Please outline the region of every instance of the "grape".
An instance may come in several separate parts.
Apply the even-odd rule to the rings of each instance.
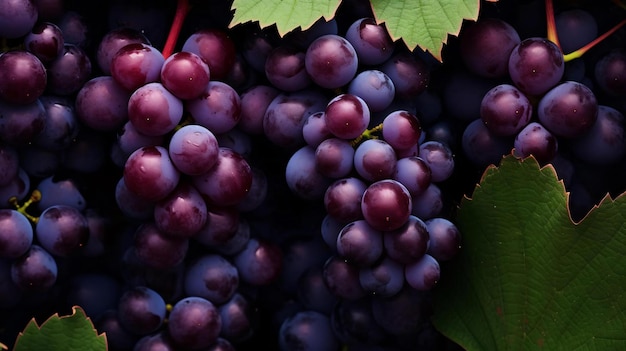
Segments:
[[[403,157],[397,160],[396,166],[396,170],[392,178],[393,179],[403,184],[407,189],[413,198],[423,193],[432,181],[432,172],[429,163],[419,156],[409,156],[407,157]]]
[[[240,117],[237,127],[244,132],[253,135],[258,135],[263,133],[263,123],[265,112],[272,101],[281,92],[273,86],[269,85],[258,84],[242,92],[240,95],[241,108]]]
[[[358,57],[354,48],[350,42],[341,36],[334,34],[326,34],[317,38],[310,44],[305,53],[305,69],[315,84],[328,89],[335,89],[346,85],[353,79],[357,72],[358,66]]]
[[[239,274],[236,267],[232,263],[222,256],[215,254],[205,254],[190,263],[185,272],[184,285],[185,293],[190,296],[198,296],[206,299],[216,305],[220,305],[226,302],[233,297],[239,285]]]
[[[285,169],[285,176],[287,184],[290,190],[302,198],[311,200],[323,197],[328,186],[332,181],[317,170],[315,160],[315,148],[309,145],[306,145],[297,150],[290,156]]]
[[[517,135],[514,142],[514,154],[519,157],[524,157],[533,156],[542,164],[548,163],[555,158],[558,152],[558,139],[540,123],[536,122],[531,122],[523,129]]]
[[[336,253],[337,247],[337,239],[340,232],[350,221],[343,221],[339,220],[327,213],[322,220],[320,231],[323,240],[333,253]]]
[[[365,219],[359,219],[347,224],[340,232],[337,239],[337,253],[349,263],[359,267],[367,267],[373,265],[378,259],[382,257],[383,251],[383,236],[382,232],[373,228]]]
[[[127,161],[128,156],[138,149],[147,146],[161,146],[165,138],[162,135],[158,136],[150,136],[139,133],[132,123],[128,119],[117,132],[116,139],[114,145],[117,146],[122,154],[123,162]],[[171,150],[171,146],[170,144],[167,151]]]
[[[366,18],[361,18],[355,21],[350,25],[345,34],[345,38],[351,43],[358,55],[359,62],[365,65],[379,65],[386,61],[393,53],[395,48],[395,44],[389,35],[384,25],[376,23],[374,18],[368,17]]]
[[[131,349],[136,343],[140,336],[138,336],[125,329],[121,324],[119,318],[119,312],[115,309],[110,309],[101,315],[98,319],[94,321],[95,329],[100,333],[105,333],[107,336],[107,346],[116,349]]]
[[[62,96],[71,96],[80,90],[90,78],[92,73],[92,64],[87,52],[75,45],[71,44],[65,44],[57,58],[48,64],[47,73],[47,92]]]
[[[371,112],[377,112],[382,111],[391,105],[395,96],[395,86],[389,77],[384,73],[378,70],[372,69],[359,72],[351,81],[347,89],[347,93],[357,96],[364,100]]]
[[[399,182],[392,179],[383,179],[370,184],[365,191],[362,198],[361,207],[365,221],[374,229],[384,231],[388,231],[400,228],[409,218],[412,208],[412,198],[406,187]]]
[[[151,43],[147,37],[139,30],[125,26],[124,26],[110,30],[101,38],[96,50],[96,59],[97,65],[105,76],[111,74],[110,66],[114,56],[115,56],[120,49],[129,44],[136,43],[142,43],[151,45]],[[70,37],[69,42],[74,43],[81,39],[75,40]],[[79,19],[73,18],[75,19],[67,19],[73,23]],[[61,24],[61,29],[66,28]],[[67,37],[64,30],[64,37]]]
[[[216,248],[221,247],[235,236],[240,226],[240,214],[234,207],[217,207],[209,206],[207,209],[207,219],[204,226],[192,236],[195,240],[204,245],[211,248]]]
[[[477,166],[482,168],[491,164],[498,165],[502,157],[510,152],[512,147],[512,141],[505,137],[500,137],[493,134],[487,127],[481,119],[475,119],[467,125],[463,131],[462,138],[462,148],[464,153],[471,162]]]
[[[208,65],[199,55],[189,52],[181,51],[169,56],[162,64],[160,68],[160,80],[163,85],[178,98],[182,100],[189,100],[197,98],[204,93],[206,88],[210,81],[210,70]]]
[[[486,93],[481,103],[480,114],[481,119],[492,133],[499,136],[511,136],[517,133],[530,122],[533,111],[533,107],[527,96],[514,86],[510,84],[501,84],[496,86]]]
[[[579,8],[572,8],[561,11],[555,15],[556,34],[559,39],[559,45],[564,53],[570,53],[584,46],[596,38],[598,34],[598,25],[595,18],[589,11]]]
[[[86,244],[89,236],[89,229],[87,221],[85,217],[77,208],[65,205],[55,205],[45,209],[40,215],[35,228],[36,237],[40,245],[48,252],[56,256],[64,257],[75,253]]]
[[[136,219],[146,219],[153,218],[154,212],[155,202],[144,198],[129,190],[126,185],[124,177],[120,177],[116,185],[114,197],[117,205],[122,214],[123,214],[129,218]]]
[[[416,196],[412,196],[412,207],[411,214],[423,220],[426,220],[434,217],[438,215],[442,212],[444,204],[443,196],[441,188],[435,183],[430,183],[424,192]]]
[[[324,118],[325,112],[324,111],[320,111],[310,115],[306,118],[303,126],[302,127],[302,134],[304,139],[307,144],[311,146],[316,147],[324,140],[332,136],[326,125],[325,116]]]
[[[29,175],[26,172],[22,167],[20,167],[17,176],[12,179],[9,183],[5,185],[0,187],[0,208],[13,208],[9,200],[14,197],[19,201],[21,201],[25,199],[29,193],[31,183]]]
[[[626,51],[622,49],[613,49],[601,57],[595,64],[593,72],[593,76],[600,89],[604,92],[612,96],[623,96],[626,92]]]
[[[74,44],[84,49],[89,44],[90,26],[86,22],[86,18],[79,12],[72,10],[68,10],[60,16],[57,23],[63,34],[65,43],[70,44]],[[37,2],[41,4],[41,0]]]
[[[140,133],[152,136],[157,136],[166,134],[174,130],[182,119],[183,113],[183,102],[169,91],[161,82],[152,82],[144,85],[135,90],[130,96],[128,100],[128,118],[134,126]]]
[[[339,344],[332,330],[329,317],[316,311],[301,311],[284,320],[280,327],[279,336],[280,351],[313,350],[322,350],[335,351],[339,349]]]
[[[133,351],[172,351],[176,350],[174,345],[166,331],[160,331],[158,332],[146,335],[137,340],[132,350]]]
[[[357,146],[354,155],[354,168],[360,177],[371,182],[391,178],[395,174],[397,166],[397,157],[393,147],[383,140],[379,139],[368,139]]]
[[[185,349],[194,350],[198,350],[209,347],[217,340],[222,326],[222,322],[217,307],[209,301],[203,298],[195,296],[190,296],[177,301],[173,306],[168,317],[167,330],[170,336],[176,345]]]
[[[154,210],[154,220],[156,225],[162,232],[176,237],[189,238],[199,231],[206,223],[208,218],[208,213],[207,206],[202,196],[196,188],[186,180],[178,183],[175,189],[164,198],[155,203]]]
[[[32,0],[18,0],[16,1],[8,1],[0,3],[0,37],[10,38],[9,39],[22,37],[32,30],[38,19],[38,11],[36,6]]]
[[[166,314],[166,305],[164,299],[154,290],[145,286],[135,286],[124,291],[120,297],[117,307],[119,322],[126,330],[138,335],[146,335],[154,332],[158,330],[164,322]]]
[[[133,245],[134,251],[140,261],[146,265],[154,268],[165,269],[174,267],[182,262],[186,256],[189,246],[189,240],[184,238],[169,236],[158,229],[154,222],[147,221],[138,226],[134,232]]]
[[[239,50],[246,61],[256,72],[263,73],[265,72],[265,63],[268,55],[275,46],[272,36],[265,31],[261,30],[258,23],[251,22],[251,23],[244,24],[253,27],[248,31],[246,31],[243,37],[241,47]]]
[[[232,297],[222,304],[218,306],[218,310],[222,322],[222,326],[219,339],[231,341],[235,343],[240,343],[252,337],[259,323],[259,312],[256,306],[252,303],[251,299],[236,291]]]
[[[239,94],[235,90],[235,89],[226,83],[220,81],[212,80],[205,87],[200,96],[194,99],[185,100],[185,108],[192,116],[196,123],[205,127],[217,134],[224,133],[234,128],[238,123],[241,117],[241,102]]]
[[[405,277],[408,284],[417,290],[423,291],[432,289],[436,285],[440,278],[440,266],[438,261],[432,256],[428,254],[425,254],[417,261],[407,264],[405,268]]]
[[[511,24],[499,18],[484,18],[480,20],[472,22],[462,29],[459,35],[459,42],[461,59],[469,70],[474,73],[483,77],[492,78],[500,78],[505,77],[508,73],[508,64],[510,55],[512,51],[521,41],[519,34]]]
[[[404,265],[394,260],[387,256],[383,256],[381,260],[375,263],[371,266],[361,268],[359,275],[360,282],[364,289],[378,296],[392,296],[398,293],[404,285]]]
[[[166,197],[178,184],[180,177],[180,172],[176,169],[169,156],[168,150],[161,146],[147,146],[136,150],[129,156],[124,166],[123,175],[125,184],[132,193],[151,201],[157,201]]]
[[[540,37],[530,37],[523,40],[513,48],[509,59],[508,66],[509,74],[512,81],[517,88],[524,93],[533,96],[538,96],[543,94],[556,85],[561,79],[564,73],[565,68],[563,54],[557,45],[547,39]]]
[[[432,140],[420,144],[419,149],[419,157],[427,163],[431,171],[431,182],[441,182],[447,180],[452,174],[454,170],[455,164],[454,156],[451,149],[444,143]]]
[[[260,207],[267,198],[269,188],[268,181],[268,176],[265,171],[259,168],[260,167],[251,166],[252,174],[252,183],[250,188],[243,200],[237,205],[237,209],[242,212],[251,212]]]
[[[131,43],[119,49],[116,54],[112,57],[110,65],[111,77],[121,86],[128,91],[131,92],[148,83],[160,81],[161,75],[161,70],[165,60],[161,52],[157,50],[154,46],[142,42],[138,43]]]
[[[577,157],[591,164],[600,165],[608,165],[615,164],[624,158],[625,153],[626,155],[625,122],[624,115],[618,110],[612,107],[605,105],[599,105],[597,119],[589,131],[573,141],[572,150]]]
[[[19,104],[5,103],[0,98],[0,114],[2,117],[0,120],[0,139],[8,144],[16,146],[22,146],[35,141],[36,137],[41,133],[45,126],[45,109],[40,99],[28,104]]]
[[[192,177],[192,183],[200,193],[206,197],[207,203],[222,206],[229,206],[236,205],[244,199],[250,188],[252,183],[252,171],[249,164],[243,156],[229,148],[223,147],[219,147],[217,160],[214,166],[206,172]]]
[[[267,56],[265,63],[265,74],[269,82],[275,87],[286,92],[291,92],[300,90],[308,87],[312,81],[308,73],[305,68],[305,53],[296,47],[289,45],[281,45],[272,49]]]
[[[190,124],[177,129],[171,136],[168,147],[168,152],[172,162],[180,172],[189,175],[199,175],[207,172],[218,162],[219,146],[217,138],[210,130],[203,126],[195,124]]]
[[[212,80],[217,81],[225,79],[230,71],[235,60],[236,53],[235,43],[228,33],[220,29],[212,28],[205,28],[199,30],[188,36],[183,45],[181,51],[190,52],[199,56],[208,64]]]
[[[43,63],[48,63],[50,62],[62,54],[65,42],[64,41],[63,34],[61,30],[55,23],[45,21],[41,22],[35,23],[31,30],[24,38],[24,43],[26,50],[35,55]]]
[[[46,118],[43,129],[36,137],[34,141],[36,145],[51,151],[57,151],[67,148],[78,135],[79,127],[78,119],[73,101],[69,98],[59,97],[52,95],[45,95],[40,98],[45,110]]]
[[[405,110],[396,110],[386,115],[383,120],[382,124],[382,135],[384,140],[396,150],[406,150],[418,144],[422,131],[420,122],[415,115]]]
[[[37,203],[37,207],[41,212],[53,206],[61,205],[73,207],[82,212],[87,206],[87,201],[81,192],[75,179],[69,178],[64,179],[60,177],[50,176],[42,179],[37,183],[37,188],[41,194],[41,198]]]
[[[419,259],[426,253],[429,246],[430,238],[430,234],[426,223],[418,217],[414,215],[410,215],[406,223],[399,228],[391,231],[386,231],[383,235],[384,249],[386,256],[402,264],[408,264]]]
[[[77,93],[75,100],[75,109],[78,119],[87,126],[95,129],[105,131],[116,130],[122,126],[128,119],[128,105],[130,93],[125,90],[110,76],[98,76],[87,81]]]
[[[0,258],[9,259],[16,259],[27,252],[33,242],[33,231],[32,226],[28,219],[22,214],[15,210],[9,209],[0,209]]]
[[[11,263],[11,279],[21,289],[27,291],[46,291],[51,288],[57,280],[58,274],[58,268],[57,263],[53,256],[42,247],[36,244],[32,244],[28,251]]]
[[[598,112],[598,102],[592,90],[582,83],[571,81],[566,81],[559,84],[546,93],[539,102],[537,109],[537,113],[539,122],[558,137],[571,138],[579,137],[590,129],[596,121]]]
[[[233,262],[239,273],[240,280],[248,284],[259,286],[267,285],[275,281],[279,278],[283,262],[283,254],[279,246],[272,242],[259,238],[250,238],[246,244],[242,251],[238,252],[233,258]]]
[[[436,217],[426,220],[425,223],[430,237],[427,253],[440,262],[453,259],[461,249],[461,233],[455,224],[448,219],[441,217]]]
[[[347,177],[338,179],[329,185],[324,195],[324,204],[327,214],[339,221],[346,222],[351,222],[362,218],[361,201],[363,195],[368,185],[358,177]]]
[[[405,51],[401,51],[396,53],[381,65],[380,70],[388,76],[394,84],[396,96],[402,99],[412,99],[416,97],[426,90],[430,82],[430,71],[424,60],[417,56]]]
[[[316,169],[323,175],[329,178],[341,178],[346,176],[353,170],[354,150],[350,142],[344,139],[337,138],[332,138],[324,139],[317,147],[315,153],[315,161]]]

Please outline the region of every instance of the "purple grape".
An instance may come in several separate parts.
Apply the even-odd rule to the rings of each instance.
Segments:
[[[396,150],[406,150],[415,146],[419,142],[422,132],[421,124],[417,117],[413,114],[405,110],[396,110],[386,115],[383,120],[382,125],[383,123],[382,135],[384,140]]]
[[[331,182],[330,178],[325,176],[317,170],[315,160],[315,148],[309,145],[306,145],[297,150],[290,156],[285,169],[285,176],[288,187],[296,195],[304,199],[319,199],[323,197],[327,188]]]
[[[605,105],[599,105],[597,119],[591,129],[581,136],[573,141],[572,146],[572,150],[577,157],[588,163],[598,165],[608,165],[615,164],[624,158],[626,151],[625,124],[624,115],[618,110],[612,107]]]
[[[426,220],[434,217],[440,214],[443,210],[444,202],[442,191],[440,187],[435,183],[431,183],[424,192],[419,195],[412,197],[412,207],[411,214],[423,220]]]
[[[0,187],[0,208],[14,208],[10,201],[11,198],[15,197],[16,200],[21,201],[25,200],[29,193],[31,184],[30,177],[26,171],[20,166],[17,176],[12,179],[9,183],[5,185]]]
[[[217,306],[226,302],[233,297],[239,286],[239,274],[237,268],[228,260],[221,255],[213,254],[205,254],[190,262],[185,271],[184,284],[185,293],[189,296],[197,296],[205,298]]]
[[[40,215],[35,228],[35,233],[37,240],[42,247],[52,255],[63,257],[74,254],[86,244],[89,236],[89,229],[87,221],[85,217],[77,208],[65,205],[55,205],[45,209]]]
[[[87,206],[87,202],[80,190],[76,179],[70,178],[62,178],[53,176],[49,176],[42,179],[37,183],[37,190],[39,190],[41,197],[36,205],[40,211],[44,211],[50,207],[60,205],[73,207],[82,212]]]
[[[381,260],[375,263],[371,266],[361,268],[359,274],[359,279],[361,284],[365,290],[378,296],[392,296],[398,293],[404,285],[405,280],[404,273],[404,265],[387,256],[382,256]]]
[[[132,350],[133,351],[176,351],[176,345],[174,345],[171,339],[165,330],[161,330],[161,331],[154,333],[146,335],[137,340]]]
[[[219,144],[216,136],[210,130],[203,126],[195,124],[190,124],[177,129],[171,136],[168,147],[170,158],[179,171],[188,175],[199,175],[209,172],[218,161],[219,151]]]
[[[78,119],[83,123],[93,129],[104,131],[118,130],[128,119],[128,105],[130,94],[110,76],[98,76],[87,81],[77,93],[75,100],[75,109]]]
[[[159,81],[161,77],[161,70],[165,60],[161,52],[151,45],[142,42],[138,43],[131,43],[119,49],[116,54],[112,57],[110,65],[110,74],[117,83],[131,93],[145,84]]]
[[[599,59],[594,65],[593,76],[598,86],[601,90],[609,95],[618,97],[626,95],[626,50],[620,49],[613,49],[601,57]]]
[[[324,205],[327,213],[335,219],[344,222],[351,222],[362,218],[361,201],[363,195],[368,185],[361,179],[354,177],[347,177],[338,179],[329,185],[324,195]]]
[[[437,217],[426,220],[425,223],[430,237],[427,253],[440,262],[448,261],[454,258],[461,249],[461,234],[457,226],[449,219],[442,217]]]
[[[235,292],[229,300],[217,306],[222,322],[222,326],[220,334],[220,338],[234,343],[239,344],[251,338],[258,327],[260,314],[253,300],[239,292]]]
[[[244,199],[252,184],[252,171],[250,165],[243,156],[229,148],[224,147],[220,147],[215,165],[207,172],[192,177],[192,183],[203,196],[209,205],[226,206],[231,206],[236,205]]]
[[[100,333],[105,333],[107,336],[107,343],[108,347],[115,349],[127,350],[132,348],[140,337],[125,329],[120,322],[119,314],[116,309],[110,309],[101,315],[98,319],[94,321],[95,329]]]
[[[36,136],[35,141],[36,145],[51,151],[57,151],[67,148],[78,135],[79,129],[79,124],[77,115],[74,106],[74,102],[69,98],[59,97],[52,95],[43,95],[40,99],[45,109],[46,117],[43,130]]]
[[[557,45],[545,38],[539,37],[530,37],[523,40],[512,49],[508,64],[508,69],[510,77],[513,83],[520,91],[531,96],[540,96],[558,84],[564,73],[565,68],[563,54]]]
[[[408,264],[405,267],[405,277],[408,284],[416,290],[424,291],[433,289],[439,280],[441,275],[439,262],[432,256],[428,254],[425,254],[418,260]]]
[[[185,107],[192,116],[196,123],[205,127],[216,134],[226,133],[237,125],[241,117],[241,102],[240,97],[234,88],[224,82],[212,80],[205,87],[199,97],[185,101]]]
[[[5,144],[0,144],[0,187],[7,185],[17,176],[20,168],[20,159],[17,148],[11,145]]]
[[[63,96],[71,96],[80,90],[91,77],[92,71],[92,64],[87,52],[75,45],[71,44],[65,44],[60,55],[54,60],[48,64],[47,73],[47,91],[52,94]]]
[[[26,253],[30,248],[33,241],[33,229],[31,223],[24,215],[13,209],[0,209],[0,258],[7,259],[15,259]]]
[[[265,63],[265,74],[269,82],[275,87],[283,91],[290,92],[301,90],[310,86],[312,81],[305,67],[305,52],[294,46],[288,45],[281,45],[272,49],[267,56]]]
[[[206,91],[206,88],[210,81],[211,76],[208,64],[199,56],[190,52],[181,51],[173,54],[164,60],[160,69],[160,80],[165,87],[177,97],[182,100],[189,100],[197,98]]]
[[[323,266],[323,278],[330,291],[337,297],[342,299],[355,300],[366,296],[366,292],[360,283],[359,276],[359,267],[348,262],[344,258],[337,255],[333,255],[327,259]]]
[[[305,310],[298,312],[283,321],[278,334],[280,349],[284,351],[309,350],[326,350],[331,351],[339,349],[339,343],[332,329],[329,317],[318,312]]]
[[[127,120],[117,132],[115,144],[118,148],[122,155],[123,161],[122,165],[133,152],[140,148],[148,146],[161,146],[164,140],[164,136],[149,136],[138,132],[137,130],[131,122]],[[171,144],[168,149],[171,149]]]
[[[248,284],[255,286],[261,286],[270,284],[278,279],[283,265],[283,254],[279,246],[272,242],[259,238],[250,238],[243,249],[233,257],[233,262],[239,273],[240,280]]]
[[[262,169],[251,165],[252,175],[252,183],[249,190],[243,200],[237,205],[237,209],[242,212],[251,212],[259,208],[267,198],[269,189],[268,178],[268,174]]]
[[[240,94],[241,108],[240,119],[237,126],[241,130],[251,135],[258,135],[263,133],[263,122],[266,110],[270,104],[281,91],[270,85],[266,85],[258,84],[248,89]]]
[[[573,8],[560,11],[555,15],[555,19],[556,34],[559,40],[559,45],[564,53],[570,53],[580,48],[594,40],[598,35],[598,24],[591,12],[581,8]]]
[[[480,118],[478,118],[467,124],[462,134],[462,149],[469,161],[478,167],[483,168],[491,164],[498,165],[504,155],[508,154],[513,146],[512,142],[509,138],[496,136],[491,132]]]
[[[58,274],[58,268],[57,263],[53,256],[40,246],[36,244],[32,244],[28,251],[18,258],[12,261],[11,266],[11,279],[18,287],[25,291],[47,291],[54,285],[57,280]]]
[[[370,120],[370,111],[365,101],[361,98],[355,95],[345,93],[337,96],[330,100],[324,111],[324,115],[326,126],[330,132],[338,138],[347,139],[353,139],[360,136],[368,127]]]
[[[55,23],[43,21],[35,24],[32,29],[24,38],[24,43],[26,50],[32,53],[44,63],[48,63],[55,59],[62,54],[65,42],[64,41],[63,34],[61,30]]]
[[[174,267],[183,262],[187,254],[189,247],[189,239],[170,236],[160,231],[154,222],[144,222],[135,229],[132,246],[139,261],[148,266],[159,269],[168,269]]]
[[[514,27],[504,20],[497,18],[485,18],[470,23],[464,27],[459,35],[459,41],[461,58],[466,66],[470,71],[483,77],[492,78],[500,78],[505,77],[508,73],[508,64],[510,55],[515,46],[521,42],[520,36]]]
[[[360,177],[369,182],[392,178],[396,171],[397,165],[397,157],[395,151],[392,146],[385,141],[380,139],[368,139],[357,146],[354,155],[354,168]]]
[[[372,265],[383,256],[383,234],[380,230],[374,229],[365,219],[359,219],[345,225],[340,232],[337,239],[337,253],[349,263],[359,267],[367,267]]]
[[[452,150],[445,144],[439,141],[431,140],[420,144],[419,149],[419,157],[427,163],[431,171],[431,182],[441,182],[446,180],[451,177],[455,167],[455,159]]]
[[[402,264],[408,264],[421,258],[427,251],[429,245],[430,235],[426,223],[418,217],[414,215],[410,215],[406,223],[399,228],[391,231],[384,232],[383,239],[385,255]]]
[[[316,169],[323,175],[327,177],[336,179],[346,177],[353,169],[354,149],[348,140],[333,137],[323,140],[317,147],[315,153],[315,161]]]
[[[492,133],[499,136],[511,136],[517,133],[530,122],[533,111],[533,107],[527,96],[514,86],[510,84],[500,84],[488,91],[485,95],[481,103],[480,114],[481,119]]]
[[[326,34],[317,38],[310,44],[305,53],[305,69],[315,84],[326,89],[335,89],[346,85],[353,79],[357,72],[358,66],[358,57],[354,48],[350,42],[341,36],[334,34]]]
[[[183,102],[169,91],[161,82],[152,82],[144,85],[135,90],[128,99],[128,118],[134,126],[140,133],[152,136],[164,135],[174,130],[182,119],[183,113]]]
[[[397,159],[395,175],[391,178],[398,181],[406,187],[412,197],[418,196],[424,192],[432,181],[432,172],[429,163],[419,156],[409,156]]]
[[[345,34],[345,38],[351,43],[358,55],[359,62],[366,65],[378,65],[384,62],[394,53],[395,47],[395,43],[391,38],[384,24],[378,24],[374,18],[368,17],[358,19],[349,26]]]
[[[135,286],[124,291],[120,297],[117,307],[119,322],[126,330],[138,335],[147,335],[156,331],[164,324],[167,311],[164,299],[154,290],[145,286]]]
[[[202,244],[210,248],[216,248],[221,247],[224,245],[236,235],[240,225],[240,214],[235,208],[230,206],[222,207],[220,206],[216,207],[210,206],[207,210],[207,220],[202,228],[194,234],[193,239]]]
[[[144,198],[129,190],[126,185],[124,177],[120,177],[116,185],[114,197],[120,212],[129,218],[136,219],[148,219],[153,218],[154,212],[155,202]]]
[[[231,70],[235,61],[236,51],[235,43],[228,33],[218,28],[205,28],[197,31],[188,36],[183,45],[181,51],[191,52],[199,56],[208,64],[212,81],[220,81],[226,78]]]
[[[168,317],[167,329],[168,333],[174,342],[178,347],[190,350],[200,350],[211,346],[217,339],[221,330],[222,324],[221,318],[217,307],[209,301],[203,298],[195,296],[186,297],[176,302],[173,306]]]
[[[377,112],[382,111],[391,105],[395,96],[395,87],[392,81],[386,74],[378,70],[372,69],[359,72],[351,81],[347,89],[347,93],[357,96],[364,100],[371,112]]]
[[[514,153],[516,156],[524,158],[532,155],[540,164],[545,164],[553,160],[556,156],[558,152],[558,141],[557,137],[544,127],[541,123],[535,122],[531,122],[519,132],[514,141]]]
[[[331,250],[331,252],[336,253],[337,249],[337,239],[340,232],[344,226],[352,221],[343,221],[339,220],[327,213],[322,220],[320,231],[323,240],[326,244]]]
[[[132,43],[142,43],[151,45],[150,41],[142,32],[136,29],[125,26],[123,26],[109,31],[101,38],[96,50],[96,62],[103,75],[111,75],[110,65],[113,58],[121,48]],[[69,42],[73,43],[76,41],[70,38]],[[73,22],[78,18],[68,19]],[[63,29],[66,27],[62,26],[60,27]]]
[[[384,231],[388,231],[400,228],[404,224],[408,221],[412,208],[412,198],[406,187],[399,182],[392,179],[383,179],[370,184],[364,192],[362,199],[361,207],[365,221],[372,227],[377,230]]]
[[[156,202],[154,208],[154,220],[156,225],[162,232],[176,237],[189,238],[196,234],[206,223],[208,219],[208,213],[207,206],[200,192],[188,181],[181,181],[165,198]]]
[[[319,111],[308,116],[305,121],[302,127],[302,134],[306,144],[311,146],[316,147],[324,140],[332,136],[326,125],[325,116],[324,118],[325,112],[323,111]]]
[[[7,103],[0,99],[0,114],[2,117],[0,120],[0,140],[3,140],[5,143],[16,146],[22,146],[34,142],[37,137],[43,130],[45,126],[45,108],[40,99],[28,104],[17,104]]]
[[[399,51],[381,65],[380,70],[388,76],[394,84],[396,96],[402,99],[409,100],[415,98],[427,89],[430,82],[430,71],[425,61],[421,58],[409,52],[403,51]]]
[[[537,107],[537,113],[539,122],[558,137],[571,138],[576,138],[581,136],[591,128],[597,119],[598,109],[598,102],[595,95],[591,89],[582,83],[571,81],[565,81],[550,89],[541,99]]]
[[[147,146],[136,150],[129,156],[124,167],[123,173],[124,181],[130,191],[147,200],[156,201],[163,199],[177,186],[180,178],[180,172],[176,169],[169,156],[167,149],[161,146]]]
[[[9,38],[9,39],[18,38],[28,34],[35,25],[38,19],[38,11],[35,3],[31,0],[18,0],[16,1],[8,1],[0,3],[0,37]]]

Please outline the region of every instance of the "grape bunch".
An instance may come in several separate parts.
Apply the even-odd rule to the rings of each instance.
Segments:
[[[0,0],[0,323],[0,341],[12,347],[23,326],[34,317],[40,322],[55,313],[69,313],[72,306],[81,305],[113,351],[184,350],[253,350],[261,345],[277,350],[460,350],[459,346],[439,333],[430,322],[438,281],[446,278],[444,266],[462,250],[462,234],[452,219],[458,203],[473,189],[484,169],[512,152],[519,157],[533,156],[543,165],[553,165],[571,193],[572,216],[581,218],[602,194],[624,192],[624,73],[623,30],[614,18],[618,11],[592,12],[587,4],[572,8],[555,2],[554,20],[524,15],[525,11],[548,12],[543,0],[482,2],[479,20],[464,22],[458,37],[449,37],[440,63],[428,53],[392,39],[384,24],[378,23],[367,0],[343,0],[334,16],[280,36],[276,28],[250,22],[231,27],[231,1],[168,1],[118,0],[87,5],[75,0]]]

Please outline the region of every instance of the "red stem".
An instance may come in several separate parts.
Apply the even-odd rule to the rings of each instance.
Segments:
[[[561,49],[557,33],[556,27],[554,10],[553,5],[553,0],[546,0],[545,4],[545,8],[547,23],[547,39],[555,44]]]
[[[176,45],[184,22],[186,17],[190,10],[189,0],[177,0],[177,6],[173,21],[165,43],[164,47],[162,51],[163,56],[166,58],[173,54]]]

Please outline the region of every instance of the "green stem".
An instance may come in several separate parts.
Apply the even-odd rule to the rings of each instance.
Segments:
[[[173,54],[176,45],[184,22],[186,17],[190,10],[189,0],[177,0],[177,6],[173,21],[164,46],[162,53],[165,58],[167,58]]]
[[[381,123],[376,126],[372,128],[368,129],[367,129],[358,137],[351,141],[351,146],[355,147],[361,142],[365,140],[372,139],[378,139],[378,136],[374,134],[380,132],[381,132],[383,128],[383,124]]]
[[[32,222],[36,224],[39,220],[39,217],[31,216],[27,211],[28,207],[33,203],[39,202],[41,199],[41,192],[35,188],[31,194],[28,200],[25,201],[24,204],[20,205],[16,197],[14,196],[9,199],[9,201],[16,209],[16,210],[22,214]]]

